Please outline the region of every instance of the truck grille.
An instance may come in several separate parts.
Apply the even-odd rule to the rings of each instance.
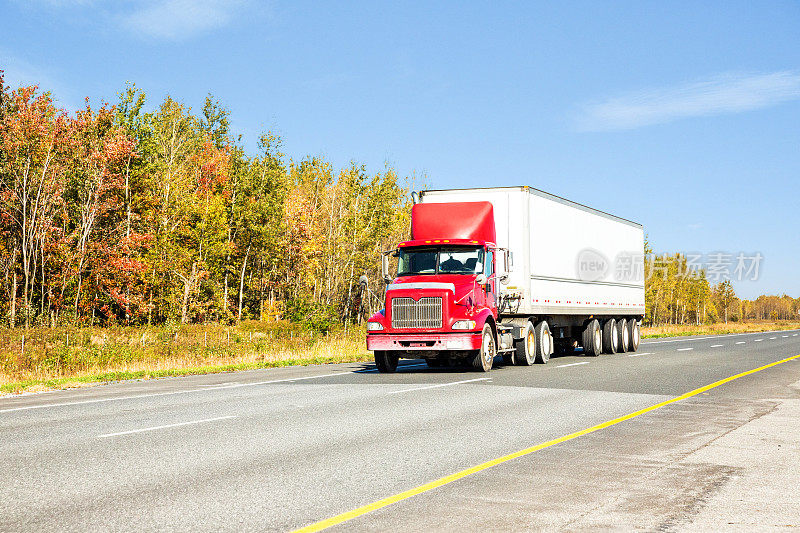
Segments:
[[[420,329],[425,328],[436,329],[442,327],[442,297],[423,297],[416,301],[408,297],[394,297],[391,306],[393,328],[416,328]]]

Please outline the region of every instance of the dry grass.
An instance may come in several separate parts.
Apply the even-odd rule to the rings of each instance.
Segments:
[[[654,326],[642,327],[642,333],[643,337],[650,338],[679,336],[698,335],[714,335],[783,330],[800,329],[800,321],[748,321],[746,322],[738,322],[720,323],[696,326],[697,325],[674,325]]]
[[[308,331],[286,323],[247,322],[237,326],[207,325],[149,328],[110,328],[8,329],[0,329],[0,393],[31,391],[32,387],[59,388],[82,386],[92,382],[204,373],[279,366],[368,360],[372,356],[365,350],[365,331],[358,327],[325,335]]]

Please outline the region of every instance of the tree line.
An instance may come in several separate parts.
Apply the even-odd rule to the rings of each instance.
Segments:
[[[209,95],[199,114],[168,96],[152,111],[146,111],[146,93],[128,84],[115,104],[89,105],[71,114],[55,105],[52,95],[35,87],[6,88],[0,70],[0,261],[3,289],[0,293],[0,312],[9,326],[77,324],[159,324],[167,322],[233,322],[245,319],[277,318],[306,323],[315,330],[362,319],[370,311],[381,307],[380,253],[407,237],[410,214],[409,189],[414,178],[400,177],[390,166],[372,175],[358,162],[337,170],[321,156],[292,160],[281,152],[281,138],[269,132],[260,136],[257,155],[249,155],[230,130],[229,112]],[[646,245],[646,324],[699,324],[719,321],[797,319],[800,299],[765,295],[751,301],[738,299],[729,280],[711,284],[704,269],[692,268],[685,254],[656,254]]]
[[[257,155],[248,155],[229,129],[229,112],[209,95],[199,114],[168,96],[152,111],[146,111],[146,93],[128,84],[116,103],[85,107],[71,114],[55,105],[52,95],[35,87],[6,88],[0,76],[0,255],[4,289],[0,295],[0,309],[10,326],[77,324],[146,324],[233,321],[271,317],[307,322],[318,330],[363,315],[376,288],[380,252],[405,236],[409,223],[408,181],[389,167],[372,175],[358,162],[337,170],[321,156],[292,160],[281,152],[281,138],[269,132],[260,137]],[[360,281],[366,272],[373,290]]]
[[[747,320],[800,320],[800,298],[794,299],[786,295],[780,296],[762,295],[753,300],[742,299],[737,296],[729,279],[723,279],[715,283],[710,283],[705,268],[693,268],[685,254],[654,254],[648,243],[645,243],[645,296],[646,314],[644,320],[645,325],[686,324],[698,325],[711,323]]]

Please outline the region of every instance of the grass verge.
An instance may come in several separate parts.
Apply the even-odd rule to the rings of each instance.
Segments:
[[[800,329],[800,321],[754,321],[752,322],[729,322],[728,324],[720,323],[705,325],[674,325],[650,326],[642,328],[642,338],[649,338],[706,335],[719,335],[743,333]]]
[[[0,393],[42,392],[46,390],[76,388],[95,384],[126,380],[149,379],[218,373],[290,366],[301,366],[349,362],[372,361],[372,354],[360,354],[349,357],[317,357],[255,362],[244,362],[240,363],[179,368],[170,368],[158,370],[115,371],[71,377],[66,377],[43,380],[31,380],[7,383],[0,385]]]
[[[272,367],[364,361],[371,360],[371,354],[365,350],[365,331],[357,327],[322,335],[285,323],[246,322],[237,326],[199,325],[128,328],[71,328],[0,329],[0,390],[0,394],[41,391],[55,389],[87,386],[103,382],[225,372]]]

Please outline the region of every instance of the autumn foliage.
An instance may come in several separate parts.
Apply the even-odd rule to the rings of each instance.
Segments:
[[[269,133],[261,136],[258,155],[248,155],[229,132],[228,113],[209,97],[199,116],[169,96],[153,111],[146,111],[144,93],[129,85],[116,104],[89,105],[71,114],[56,106],[50,94],[35,87],[5,88],[0,77],[0,257],[4,289],[0,295],[0,312],[9,326],[33,326],[230,322],[246,319],[289,319],[327,330],[332,323],[359,320],[376,301],[378,253],[403,237],[408,226],[407,190],[391,167],[371,176],[356,162],[338,172],[320,157],[291,161],[281,153],[281,139]],[[357,281],[365,272],[371,281],[365,288]]]

